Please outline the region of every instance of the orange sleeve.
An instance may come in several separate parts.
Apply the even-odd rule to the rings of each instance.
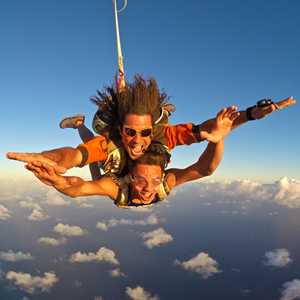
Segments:
[[[180,124],[172,126],[166,126],[165,129],[165,136],[168,148],[171,150],[172,149],[176,146],[179,145],[189,145],[196,142],[200,141],[195,133],[195,125],[191,123],[186,123],[188,124]]]
[[[80,167],[81,167],[88,164],[96,162],[102,162],[106,160],[108,155],[107,151],[107,140],[104,136],[100,135],[85,143],[79,145],[77,148],[82,154],[83,159],[80,165]]]

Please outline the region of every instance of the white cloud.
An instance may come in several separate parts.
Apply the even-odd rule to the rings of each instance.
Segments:
[[[300,207],[300,180],[291,179],[284,177],[279,180],[272,183],[265,184],[249,180],[241,180],[218,182],[209,182],[201,183],[197,182],[177,190],[181,193],[186,193],[188,188],[202,197],[210,196],[211,197],[224,199],[232,201],[248,200],[253,201],[272,201],[284,206],[292,208]]]
[[[107,231],[109,227],[113,227],[121,225],[129,225],[131,226],[136,225],[140,226],[155,225],[159,224],[160,220],[161,221],[155,214],[152,214],[145,219],[141,220],[121,219],[117,219],[113,218],[111,219],[106,223],[102,222],[98,222],[96,226],[99,229],[105,231]]]
[[[46,213],[41,210],[37,209],[34,209],[29,217],[27,218],[31,221],[43,221],[49,218],[49,217]]]
[[[121,271],[119,268],[116,268],[116,269],[109,271],[110,276],[115,278],[118,277],[125,277],[125,274],[122,272]]]
[[[43,277],[38,276],[34,276],[30,275],[32,274],[19,272],[9,271],[6,275],[6,279],[10,281],[22,290],[31,294],[35,293],[36,291],[41,292],[49,292],[50,290],[58,281],[59,280],[55,273],[51,272],[45,272]]]
[[[102,222],[97,222],[96,227],[98,229],[102,230],[103,231],[107,231],[108,229],[108,225],[107,227],[106,223]]]
[[[46,203],[51,206],[69,206],[70,204],[71,203],[67,201],[55,190],[50,190],[47,192],[46,199]]]
[[[6,220],[11,217],[9,210],[7,208],[0,204],[0,220]]]
[[[284,267],[291,263],[292,261],[291,257],[290,259],[290,254],[288,250],[283,248],[281,249],[274,249],[276,250],[266,252],[264,258],[266,259],[262,262],[266,265],[276,267]]]
[[[170,242],[173,241],[173,237],[169,234],[162,228],[160,228],[153,231],[146,233],[142,233],[142,236],[144,240],[144,244],[149,248],[151,249],[154,247],[160,246],[162,245]]]
[[[54,246],[58,246],[61,245],[66,244],[66,241],[68,241],[64,238],[58,239],[47,237],[42,237],[38,239],[38,243],[46,245]]]
[[[38,204],[31,201],[33,200],[27,201],[23,201],[25,200],[19,202],[19,203],[22,208],[28,208],[33,209],[42,210],[41,206]]]
[[[67,236],[81,236],[85,234],[87,232],[78,226],[71,226],[67,224],[58,223],[54,228],[53,231],[60,234],[60,235]]]
[[[0,252],[0,260],[11,262],[15,262],[19,261],[30,260],[34,259],[30,253],[24,253],[20,251],[18,252],[14,252],[11,250],[7,251],[9,252]]]
[[[215,274],[222,272],[218,269],[218,265],[217,261],[212,258],[207,254],[209,253],[201,252],[199,254],[187,261],[180,262],[179,260],[175,260],[175,264],[179,265],[186,270],[189,270],[197,273],[200,274],[203,279],[207,279]]]
[[[291,179],[286,178],[288,177],[284,177],[276,183],[276,190],[275,199],[279,204],[292,208],[299,208],[300,206],[300,182],[299,180]]]
[[[159,297],[156,295],[152,297],[150,293],[144,290],[145,289],[140,286],[138,286],[135,288],[127,287],[126,290],[127,295],[133,300],[159,300]]]
[[[300,299],[300,280],[298,279],[294,279],[294,280],[287,282],[283,284],[282,297],[279,299],[282,300],[293,300]]]
[[[116,257],[115,253],[111,250],[105,247],[101,247],[96,253],[91,252],[87,253],[77,252],[71,255],[69,261],[73,263],[96,262],[105,262],[116,265],[119,265],[119,261],[116,258]]]

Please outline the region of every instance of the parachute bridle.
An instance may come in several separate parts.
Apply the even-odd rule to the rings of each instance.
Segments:
[[[116,37],[117,44],[118,64],[118,68],[117,83],[116,81],[117,86],[117,90],[120,91],[125,88],[125,75],[123,61],[122,51],[120,37],[119,26],[118,17],[118,13],[122,12],[127,6],[127,0],[124,0],[124,4],[122,8],[118,10],[117,7],[117,0],[113,0],[114,10],[115,17]]]

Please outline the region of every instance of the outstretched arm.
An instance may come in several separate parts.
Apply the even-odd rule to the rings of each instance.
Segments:
[[[33,172],[36,177],[41,181],[46,184],[52,186],[60,192],[71,197],[73,197],[99,195],[107,196],[113,199],[116,199],[118,191],[118,187],[110,177],[102,177],[101,179],[93,181],[85,181],[79,177],[71,176],[62,176],[55,173],[55,168],[51,166],[46,163],[38,161],[34,161],[27,164],[26,167],[29,171]]]
[[[251,109],[251,115],[253,119],[258,120],[263,118],[269,115],[278,109],[280,110],[295,104],[296,100],[291,96],[287,98],[265,107],[260,107],[256,106]],[[233,129],[243,124],[248,121],[247,115],[246,111],[241,111],[240,113],[240,117],[236,119],[233,125]]]
[[[65,148],[60,148],[42,152],[38,153],[32,153],[10,152],[7,153],[7,158],[10,159],[17,160],[23,162],[30,163],[36,161],[40,161],[41,163],[45,163],[54,168],[57,173],[65,173],[67,169],[77,166],[81,163],[82,159],[82,154],[78,149],[69,147],[63,147]]]
[[[167,170],[167,181],[170,188],[172,188],[178,185],[194,180],[202,178],[208,176],[212,175],[215,170],[216,170],[222,159],[224,147],[224,140],[222,140],[217,143],[210,142],[203,153],[200,157],[197,162],[191,165],[184,169],[173,169]]]
[[[204,140],[216,142],[218,138],[219,134],[215,129],[216,125],[216,118],[212,118],[196,126],[191,123],[174,125],[172,126],[166,126],[165,131],[165,135],[168,146],[170,150],[179,145],[189,145],[193,143],[204,141]],[[276,103],[265,107],[253,107],[251,110],[251,115],[254,119],[258,120],[263,118],[273,113],[277,109],[283,109],[296,103],[295,99],[293,97],[289,97]],[[246,111],[236,111],[237,117],[232,124],[230,131],[245,123],[249,121]],[[236,110],[236,106],[226,108],[227,112],[228,111]]]
[[[251,112],[251,117],[255,120],[259,120],[264,118],[271,114],[277,110],[281,110],[293,105],[296,103],[296,100],[292,97],[291,96],[287,98],[279,101],[267,106],[263,107],[256,106],[252,107]],[[239,111],[239,115],[234,121],[232,125],[232,130],[248,122],[249,121],[246,110],[244,111]],[[205,131],[210,132],[212,127],[213,126],[214,126],[215,119],[211,119],[206,121],[199,125],[201,131]]]
[[[58,173],[64,173],[66,170],[76,166],[81,166],[100,161],[105,161],[107,157],[107,139],[103,136],[99,135],[85,143],[80,145],[76,148],[68,147],[60,148],[39,153],[25,153],[11,152],[7,153],[7,158],[29,163],[34,161],[38,161],[46,163],[54,167],[57,174]]]
[[[231,130],[233,122],[237,119],[239,115],[236,111],[236,107],[232,107],[230,108],[221,110],[216,117],[216,121],[211,133],[207,134],[207,138],[211,140],[205,150],[196,163],[193,164],[184,169],[171,169],[167,171],[167,182],[170,188],[172,188],[180,184],[207,176],[211,175],[216,169],[220,163],[222,158],[224,147],[224,139],[228,134]]]

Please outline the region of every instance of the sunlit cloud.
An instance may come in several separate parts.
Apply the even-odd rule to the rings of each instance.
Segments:
[[[162,228],[160,228],[153,231],[145,233],[142,233],[142,236],[144,240],[144,244],[150,249],[157,247],[170,242],[173,241],[173,237],[169,234]]]
[[[294,279],[294,280],[287,282],[283,284],[282,295],[280,299],[281,300],[295,300],[300,298],[300,280],[298,279]]]
[[[30,215],[29,217],[28,215],[28,220],[33,221],[43,221],[49,218],[49,216],[43,211],[38,209],[34,209]]]
[[[91,252],[87,253],[80,252],[80,251],[73,254],[71,256],[69,260],[70,262],[75,263],[96,262],[96,263],[105,262],[115,265],[119,265],[119,261],[116,258],[116,254],[111,250],[105,247],[101,247],[96,253]]]
[[[148,292],[144,290],[144,288],[140,286],[138,286],[135,288],[127,287],[126,290],[126,294],[133,300],[159,300],[159,298],[157,295],[153,296]]]
[[[228,181],[218,182],[210,182],[200,183],[198,182],[182,188],[178,189],[178,193],[186,193],[192,191],[197,194],[202,198],[207,197],[219,199],[227,199],[231,201],[249,200],[250,201],[271,201],[290,208],[295,208],[300,207],[300,181],[295,179],[291,179],[284,177],[279,180],[272,183],[266,184],[248,180],[238,180],[227,182]]]
[[[180,265],[183,269],[195,272],[199,274],[200,274],[203,279],[206,279],[216,274],[222,272],[218,269],[218,265],[217,261],[212,258],[207,254],[209,253],[201,252],[199,254],[189,260],[181,262],[179,260],[175,260],[175,265]]]
[[[279,204],[292,208],[296,208],[300,207],[300,181],[298,180],[293,179],[289,179],[285,177],[278,181],[276,186],[277,190],[276,189],[275,199]]]
[[[56,190],[50,190],[47,192],[46,199],[46,203],[51,206],[69,206],[70,204],[70,202],[65,200]]]
[[[268,266],[271,266],[281,268],[286,266],[292,262],[292,258],[291,260],[289,250],[281,248],[283,249],[277,249],[270,251],[266,252],[265,254],[263,263]]]
[[[114,269],[110,271],[109,272],[110,276],[114,278],[121,277],[125,277],[125,274],[122,272],[121,271],[119,268],[115,268],[117,269]]]
[[[35,258],[29,253],[24,253],[20,251],[16,252],[14,252],[11,250],[10,250],[6,252],[1,251],[0,254],[0,260],[6,261],[9,262],[14,262],[28,260],[32,260]]]
[[[96,227],[98,229],[103,231],[107,231],[108,229],[108,227],[106,223],[102,222],[97,222]]]
[[[45,272],[43,277],[39,276],[32,276],[31,274],[27,273],[17,272],[13,271],[9,271],[6,275],[6,279],[10,281],[16,286],[22,290],[28,293],[32,294],[36,292],[49,292],[52,287],[57,283],[59,279],[58,278],[54,272]]]
[[[38,239],[38,243],[40,244],[52,246],[57,246],[66,244],[67,240],[66,238],[57,239],[48,237],[42,237]]]
[[[161,220],[154,214],[152,214],[145,219],[141,220],[121,219],[117,219],[113,218],[108,221],[107,223],[103,222],[98,222],[96,226],[99,229],[103,231],[107,231],[109,229],[108,228],[117,226],[122,225],[127,225],[131,226],[135,225],[140,226],[155,225],[159,224],[162,220]]]
[[[4,206],[0,204],[0,220],[6,220],[11,217],[11,214],[8,209]]]
[[[40,205],[36,203],[35,203],[32,201],[28,201],[22,200],[24,201],[20,201],[19,204],[22,208],[36,209],[41,211],[42,209]]]
[[[73,226],[66,224],[59,223],[54,227],[53,231],[63,236],[82,236],[87,233],[87,231],[82,229],[81,227],[77,226]]]

